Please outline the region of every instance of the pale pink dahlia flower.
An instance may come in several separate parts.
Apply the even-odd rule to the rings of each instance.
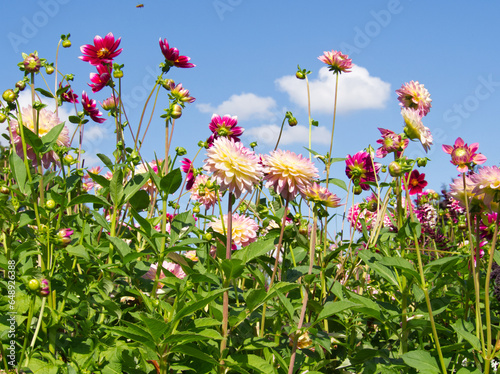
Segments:
[[[398,99],[402,107],[417,110],[421,117],[427,115],[430,110],[431,106],[431,101],[430,94],[423,84],[421,84],[417,81],[411,81],[411,82],[403,84],[401,88],[395,91],[398,95]]]
[[[177,278],[182,279],[186,276],[186,274],[180,265],[169,261],[164,261],[162,266],[163,268],[160,274],[159,279],[165,278],[165,273],[164,275],[163,269],[167,270],[177,277]],[[157,271],[158,263],[153,263],[155,264],[151,264],[150,268],[147,273],[142,276],[145,279],[154,280]],[[157,287],[162,288],[163,286],[160,282]]]
[[[234,245],[243,247],[248,245],[256,240],[257,236],[258,225],[253,219],[234,213],[232,216],[232,241]],[[217,218],[211,223],[209,225],[213,230],[221,234],[225,235],[223,228],[221,219]],[[224,219],[224,229],[227,229],[228,225],[228,215],[226,214],[223,219]]]
[[[271,187],[284,198],[291,201],[299,193],[305,198],[305,191],[312,185],[312,181],[318,177],[318,170],[309,159],[289,151],[276,150],[265,156],[264,169],[266,184],[267,188]]]
[[[310,187],[306,189],[305,194],[308,200],[321,205],[332,208],[339,207],[341,199],[334,194],[333,194],[325,187],[319,185],[318,183],[314,182]]]
[[[257,157],[254,152],[244,147],[241,142],[236,142],[232,139],[224,138],[219,138],[214,141],[213,146],[207,150],[207,159],[204,160],[204,170],[212,174],[220,186],[220,191],[228,190],[234,194],[238,199],[243,191],[250,192],[255,184],[259,183],[262,177],[262,168]]]
[[[38,124],[38,134],[40,138],[46,135],[51,129],[60,124],[60,121],[56,114],[44,108],[39,111]],[[15,145],[16,153],[23,159],[23,152],[22,143],[18,121],[12,119],[9,123],[13,133],[13,138],[12,140]],[[23,126],[35,133],[35,127],[33,119],[33,111],[31,106],[22,109],[21,115]],[[60,164],[57,155],[54,151],[49,151],[42,156],[42,163],[45,168],[49,168],[51,163]],[[64,126],[57,139],[57,145],[69,147],[70,143],[68,127]],[[28,159],[32,160],[32,165],[37,166],[36,156],[31,146],[27,145],[27,155]]]
[[[154,193],[156,189],[156,185],[154,183],[151,178],[143,185],[142,189],[147,190],[150,194]],[[149,168],[143,163],[136,165],[135,172],[137,174],[142,174],[149,173]],[[158,174],[159,168],[156,160],[152,160],[154,161],[148,162],[149,166],[154,173]],[[162,160],[158,160],[161,164]]]
[[[324,51],[323,55],[318,57],[319,60],[323,62],[329,66],[329,70],[335,73],[350,72],[353,65],[352,60],[347,57],[349,56],[338,51],[331,50],[333,51]]]
[[[484,194],[484,201],[485,205],[491,209],[491,204],[495,199],[495,203],[499,201],[500,183],[500,169],[496,165],[491,167],[483,167],[479,169],[477,173],[471,176],[471,180],[475,186],[472,192],[476,194]]]
[[[404,119],[405,125],[404,131],[408,138],[414,140],[418,139],[421,143],[426,153],[430,148],[433,143],[433,138],[429,128],[425,127],[422,122],[422,118],[418,111],[412,109],[404,108],[400,111]]]

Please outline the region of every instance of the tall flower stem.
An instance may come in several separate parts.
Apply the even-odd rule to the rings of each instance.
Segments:
[[[326,168],[326,188],[328,188],[329,180],[329,175],[331,164],[332,153],[333,147],[334,132],[336,120],[337,99],[338,93],[338,87],[339,75],[337,72],[336,75],[335,91],[334,98],[334,106],[333,119],[331,135],[330,147],[329,150],[327,163]]]
[[[297,346],[304,320],[308,302],[309,292],[306,288],[304,293],[299,321],[297,326],[297,330],[294,336],[292,350],[289,367],[288,374],[293,374],[294,370],[294,365],[296,356]],[[314,263],[316,241],[317,219],[317,214],[314,209],[313,224],[310,243],[309,254],[310,260],[309,264],[308,275],[312,275],[312,270]]]
[[[308,139],[309,155],[309,159],[312,160],[312,155],[310,150],[312,149],[312,125],[311,110],[310,91],[310,87],[308,79],[307,74],[305,75],[307,92],[308,106],[308,120],[309,128]]]
[[[287,118],[285,115],[285,118],[284,118],[281,126],[279,135],[274,149],[276,151],[278,147],[281,137],[284,125]]]
[[[223,294],[223,309],[222,332],[222,339],[220,348],[221,368],[221,373],[224,372],[224,353],[227,347],[228,331],[229,303],[229,290],[225,290]],[[229,192],[228,197],[228,205],[226,237],[226,260],[231,260],[232,244],[232,207],[233,193]],[[224,283],[223,287],[226,288],[230,286],[231,279],[224,276]]]

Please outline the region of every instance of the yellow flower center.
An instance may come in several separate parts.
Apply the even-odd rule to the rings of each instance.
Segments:
[[[99,58],[103,58],[108,56],[109,52],[110,51],[106,48],[101,48],[97,53],[97,57]]]

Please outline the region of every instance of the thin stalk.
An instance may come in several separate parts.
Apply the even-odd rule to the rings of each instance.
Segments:
[[[305,77],[306,81],[307,94],[308,104],[308,114],[309,132],[308,137],[309,155],[309,159],[312,160],[312,155],[310,150],[312,149],[312,125],[311,110],[310,89],[308,78],[306,73]]]
[[[284,118],[281,126],[279,135],[277,141],[277,142],[275,146],[274,151],[276,151],[278,147],[281,137],[284,125],[287,117],[285,115],[285,118]]]

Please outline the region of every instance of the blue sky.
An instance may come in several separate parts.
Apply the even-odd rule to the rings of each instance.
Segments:
[[[348,55],[356,66],[352,73],[340,75],[339,110],[336,123],[333,157],[345,157],[377,142],[379,126],[401,133],[403,126],[395,90],[413,79],[424,84],[431,94],[432,110],[423,120],[434,136],[434,143],[427,156],[433,161],[419,171],[426,173],[430,188],[438,190],[458,174],[441,148],[441,144],[452,144],[459,135],[468,143],[480,142],[479,151],[488,157],[487,165],[496,165],[499,134],[498,105],[500,101],[499,3],[460,1],[445,3],[403,0],[341,2],[321,0],[305,3],[297,1],[231,0],[181,1],[125,0],[107,1],[42,0],[1,2],[2,30],[0,41],[3,60],[0,78],[3,90],[12,87],[22,76],[16,65],[22,59],[21,52],[31,53],[35,50],[50,62],[54,61],[57,43],[61,34],[71,33],[72,48],[59,51],[59,65],[63,73],[75,73],[74,90],[80,96],[83,89],[99,102],[109,96],[109,88],[93,95],[87,85],[93,66],[79,60],[81,45],[92,43],[95,35],[105,36],[109,31],[121,39],[122,54],[115,61],[124,65],[123,94],[132,128],[136,129],[144,101],[159,71],[158,65],[163,59],[158,43],[159,38],[165,38],[184,55],[188,55],[197,66],[192,69],[172,69],[167,76],[185,86],[196,99],[176,123],[173,145],[187,148],[191,159],[197,149],[196,143],[209,137],[208,124],[213,113],[236,115],[245,131],[242,141],[247,145],[256,139],[259,153],[267,153],[272,149],[285,112],[290,109],[298,120],[299,126],[285,129],[282,148],[306,154],[307,132],[306,85],[293,77],[298,65],[311,71],[313,118],[320,122],[313,139],[313,149],[324,154],[329,148],[334,90],[333,77],[316,57],[329,50],[340,50]],[[96,163],[95,153],[111,154],[114,137],[111,120],[108,124],[86,126],[87,166]],[[163,157],[164,125],[160,116],[167,104],[167,93],[163,90],[142,153],[145,158]],[[424,156],[422,145],[412,142],[407,155]],[[333,167],[333,176],[346,180],[342,163]],[[202,166],[203,154],[194,162],[197,167]],[[337,188],[336,194],[344,198],[346,194]],[[73,109],[66,104],[67,115]]]

